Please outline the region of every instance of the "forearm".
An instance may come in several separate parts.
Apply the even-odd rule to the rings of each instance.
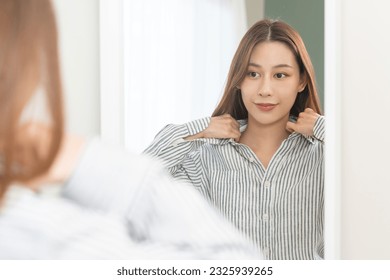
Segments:
[[[197,139],[204,138],[204,135],[203,130],[202,132],[192,135],[185,137],[184,140],[189,141],[195,140]]]

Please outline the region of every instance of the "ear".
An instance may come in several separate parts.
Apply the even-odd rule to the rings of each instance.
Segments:
[[[302,75],[300,79],[300,82],[298,87],[298,91],[299,93],[303,91],[307,85],[307,79],[306,75]]]

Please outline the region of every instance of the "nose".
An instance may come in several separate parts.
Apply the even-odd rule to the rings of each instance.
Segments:
[[[260,84],[258,90],[258,95],[264,97],[271,96],[271,85],[269,79],[265,78],[260,81]]]
[[[272,95],[268,92],[260,91],[258,93],[259,96],[266,97],[270,96]]]

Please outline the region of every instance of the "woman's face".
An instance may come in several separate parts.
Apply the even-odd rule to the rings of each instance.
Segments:
[[[241,91],[244,104],[248,112],[248,123],[255,122],[260,125],[272,125],[280,122],[287,123],[289,117],[289,113],[296,99],[298,93],[304,89],[305,85],[300,76],[299,67],[293,54],[289,48],[284,44],[280,42],[271,42],[260,43],[256,45],[252,52],[246,76],[240,86]]]

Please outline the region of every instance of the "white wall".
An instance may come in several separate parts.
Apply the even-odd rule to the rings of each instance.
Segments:
[[[63,84],[65,95],[67,129],[71,132],[87,136],[100,134],[99,85],[99,1],[95,0],[54,0],[53,3],[56,10],[59,34]]]
[[[340,66],[341,80],[340,97],[341,101],[340,120],[342,128],[341,141],[341,259],[390,259],[390,145],[389,117],[390,105],[390,43],[388,13],[390,9],[390,2],[379,0],[343,0],[341,5],[340,30],[341,34]]]

